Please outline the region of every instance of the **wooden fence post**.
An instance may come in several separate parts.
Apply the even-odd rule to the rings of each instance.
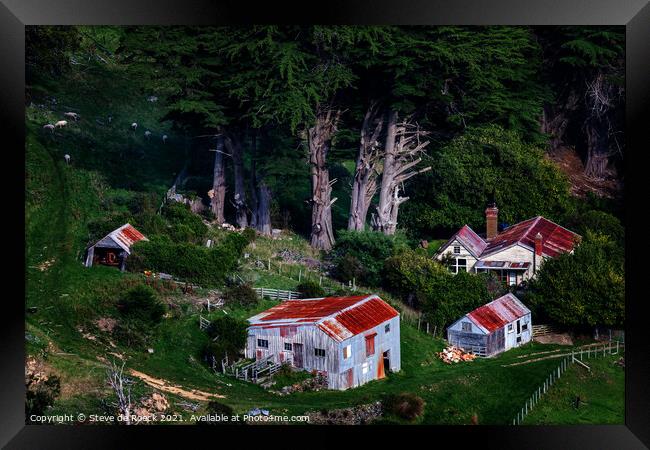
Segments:
[[[303,269],[299,268],[299,275],[298,279],[299,283],[301,282],[302,270]]]

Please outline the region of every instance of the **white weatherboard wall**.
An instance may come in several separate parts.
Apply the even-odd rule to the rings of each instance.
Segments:
[[[477,259],[464,247],[462,243],[455,238],[450,245],[436,256],[437,260],[441,260],[447,255],[455,258],[467,259],[467,272],[473,272]],[[454,246],[460,246],[460,253],[458,254],[453,253]]]

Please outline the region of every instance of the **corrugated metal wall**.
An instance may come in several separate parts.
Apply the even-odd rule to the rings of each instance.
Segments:
[[[400,317],[396,316],[382,324],[339,343],[314,325],[279,328],[268,328],[250,327],[245,354],[247,358],[261,358],[274,354],[276,363],[294,359],[294,351],[285,351],[284,343],[303,344],[303,369],[308,370],[327,371],[329,389],[343,389],[359,386],[377,378],[382,364],[384,352],[388,352],[389,365],[384,367],[384,371],[399,371],[401,367],[400,336]],[[376,333],[374,340],[375,351],[373,355],[366,356],[366,336]],[[257,346],[257,339],[268,339],[268,350]],[[343,349],[349,345],[351,349],[350,357],[343,359]],[[325,357],[315,355],[315,348],[325,349]],[[389,332],[384,331],[387,324],[390,328]],[[349,382],[351,378],[352,387]]]

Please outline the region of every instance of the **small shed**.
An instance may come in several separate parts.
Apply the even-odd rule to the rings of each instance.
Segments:
[[[387,371],[399,371],[401,367],[400,356],[400,326],[399,313],[376,295],[333,297],[285,301],[249,319],[248,338],[245,357],[261,360],[273,359],[275,363],[287,363],[298,369],[316,371],[326,375],[328,388],[342,390],[362,385],[372,380],[384,378]]]
[[[131,251],[131,246],[137,242],[143,240],[148,241],[146,237],[131,225],[127,223],[113,231],[88,248],[86,253],[85,266],[90,267],[97,264],[118,267],[123,271],[125,268],[126,259]]]
[[[447,339],[450,344],[472,352],[480,356],[492,356],[507,350],[524,344],[530,341],[532,337],[531,311],[513,294],[509,293],[470,312],[449,326],[447,330]]]

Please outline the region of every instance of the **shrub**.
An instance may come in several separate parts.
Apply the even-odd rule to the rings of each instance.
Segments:
[[[199,216],[191,212],[188,205],[176,202],[172,202],[165,205],[162,210],[162,216],[168,221],[169,225],[168,233],[173,240],[177,242],[185,242],[200,243],[206,235],[208,229]]]
[[[248,284],[239,284],[237,285],[231,286],[225,289],[223,293],[223,297],[227,304],[231,304],[247,308],[255,305],[258,303],[259,299],[255,290]]]
[[[257,236],[257,235],[256,231],[252,228],[248,227],[242,231],[241,235],[245,238],[247,243],[249,243],[254,242]]]
[[[247,322],[228,316],[222,316],[212,321],[206,331],[211,340],[204,349],[204,356],[213,356],[219,361],[227,355],[230,360],[236,360],[241,350],[245,347],[248,334],[247,330],[248,326]]]
[[[125,224],[133,221],[133,219],[129,213],[121,212],[115,212],[95,220],[89,221],[88,226],[89,238],[93,243],[102,238],[114,230]]]
[[[158,298],[156,293],[151,287],[141,284],[129,289],[118,302],[118,308],[123,317],[129,320],[142,322],[146,324],[156,324],[160,322],[165,312],[165,306]]]
[[[354,277],[363,284],[370,286],[379,286],[381,282],[381,271],[384,260],[391,256],[398,249],[407,248],[407,240],[401,233],[391,237],[379,232],[367,231],[340,231],[333,252],[333,257],[336,268],[335,272],[337,277],[343,281],[350,281]]]
[[[31,415],[43,415],[47,408],[53,406],[55,400],[60,394],[60,381],[59,377],[52,375],[45,380],[38,383],[31,375],[26,385],[25,410],[26,416],[28,420]]]
[[[220,415],[224,415],[229,417],[233,416],[234,412],[231,407],[222,403],[213,400],[208,403],[207,407],[207,411],[209,414]],[[206,422],[209,423],[215,423],[213,422]],[[216,422],[219,423],[221,422]]]
[[[384,397],[382,404],[385,412],[406,420],[411,421],[415,420],[423,414],[425,404],[422,398],[412,393],[403,393],[399,394],[391,394]]]
[[[615,242],[624,245],[624,241],[625,229],[618,218],[606,212],[595,210],[589,210],[578,215],[572,219],[568,225],[574,231],[583,236],[589,231],[608,236]]]
[[[144,270],[153,270],[172,274],[178,277],[207,286],[215,286],[223,283],[228,273],[236,269],[241,252],[246,245],[245,239],[237,233],[228,234],[216,247],[209,248],[188,243],[174,243],[170,239],[155,237],[150,237],[150,241],[140,241],[134,245],[127,261],[127,267],[132,271],[140,272]]]
[[[312,281],[305,281],[298,285],[296,288],[303,298],[319,298],[325,296],[325,292],[323,288],[318,284]]]

